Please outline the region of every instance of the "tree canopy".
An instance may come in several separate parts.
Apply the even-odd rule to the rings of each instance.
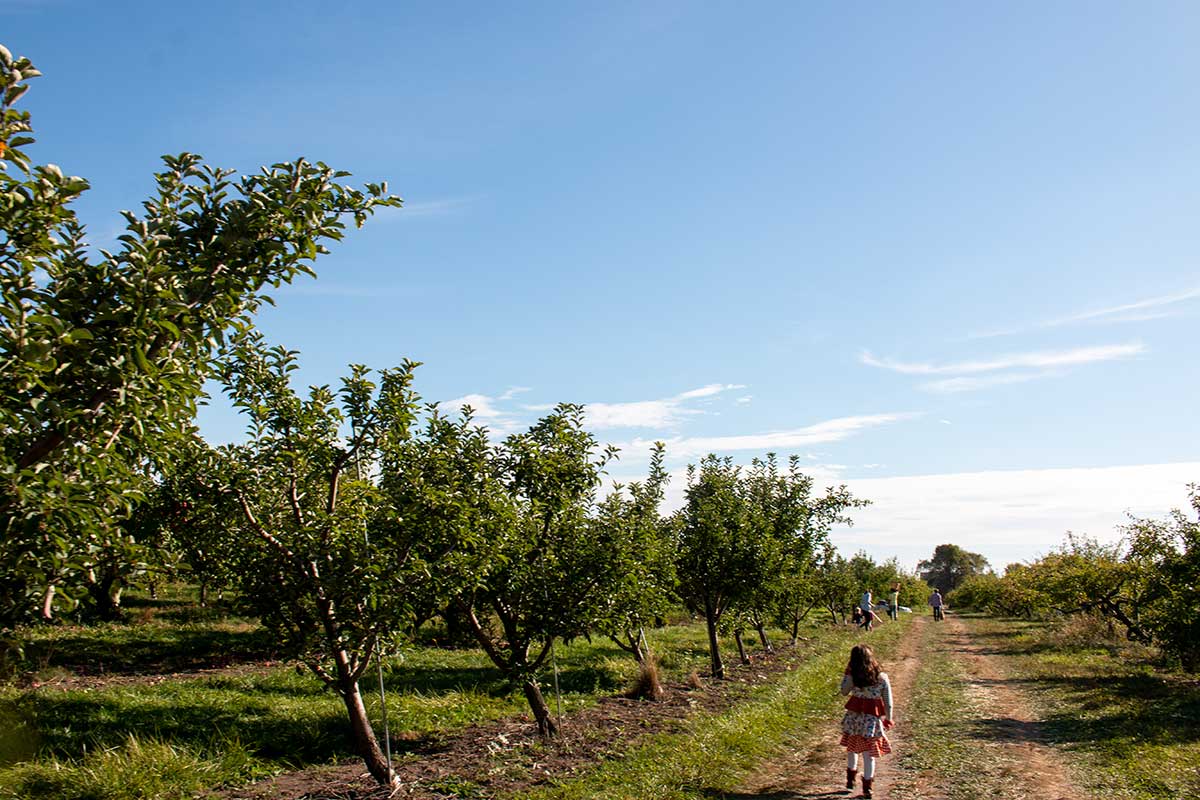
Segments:
[[[240,179],[188,152],[163,158],[165,168],[155,176],[155,191],[138,212],[122,212],[127,224],[116,249],[93,251],[71,204],[89,187],[84,178],[66,175],[55,164],[34,165],[24,150],[34,142],[31,115],[14,107],[40,73],[31,62],[0,47],[0,258],[0,474],[0,592],[9,617],[32,608],[30,601],[63,572],[63,562],[82,550],[78,538],[107,530],[145,496],[147,474],[171,461],[181,439],[190,437],[197,400],[213,368],[213,354],[229,331],[248,327],[255,309],[270,299],[266,291],[313,271],[312,262],[343,235],[347,218],[360,226],[377,207],[400,205],[381,182],[357,190],[340,182],[349,174],[304,159],[277,164]]]
[[[968,551],[955,544],[943,544],[937,546],[931,558],[920,562],[917,569],[922,579],[945,594],[951,591],[968,577],[984,573],[990,569],[987,559],[982,555]]]

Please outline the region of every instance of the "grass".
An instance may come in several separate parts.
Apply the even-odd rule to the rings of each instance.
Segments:
[[[1039,712],[1043,737],[1053,746],[1063,751],[1063,759],[1078,766],[1076,777],[1082,787],[1102,797],[1124,800],[1156,800],[1183,797],[1200,797],[1200,683],[1194,675],[1164,672],[1155,666],[1144,649],[1125,646],[1099,636],[1084,636],[1082,625],[1050,626],[1019,621],[973,618],[968,621],[972,633],[991,648]]]
[[[721,797],[733,792],[756,765],[809,736],[835,718],[844,700],[836,691],[850,644],[860,639],[855,630],[819,628],[794,666],[778,680],[752,688],[745,699],[726,712],[698,714],[685,723],[681,731],[650,736],[615,759],[602,762],[593,770],[554,786],[539,787],[516,796],[521,800],[585,800],[589,799],[686,800]],[[899,625],[886,625],[871,634],[871,643],[885,661],[910,623],[911,618]]]

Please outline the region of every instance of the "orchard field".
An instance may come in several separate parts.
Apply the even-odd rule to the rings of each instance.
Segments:
[[[1200,744],[1191,733],[1200,721],[1200,688],[1188,675],[1162,668],[1158,654],[1113,636],[1100,620],[1054,624],[951,610],[945,622],[907,614],[868,633],[822,619],[806,621],[794,646],[785,632],[771,631],[774,654],[755,643],[747,652],[753,663],[730,665],[727,681],[710,680],[705,626],[681,618],[647,633],[658,658],[663,693],[658,700],[638,699],[639,673],[629,655],[611,642],[578,640],[558,651],[563,729],[553,741],[539,737],[524,700],[479,649],[443,647],[441,626],[433,625],[388,662],[384,673],[393,759],[405,796],[425,798],[828,797],[837,793],[842,756],[835,743],[841,703],[833,688],[849,643],[871,642],[891,675],[900,707],[894,753],[878,777],[877,798],[977,797],[982,786],[991,797],[1134,798],[1188,797],[1195,793]],[[6,726],[1,796],[58,798],[245,797],[312,798],[386,797],[354,755],[341,702],[297,664],[281,662],[255,622],[228,615],[228,606],[198,610],[193,593],[163,591],[159,601],[131,597],[128,622],[29,629],[25,664],[1,695]],[[380,720],[377,694],[366,703],[371,718]]]
[[[623,484],[608,479],[618,451],[590,430],[584,406],[559,402],[524,430],[491,431],[469,405],[450,413],[419,395],[420,364],[403,358],[378,372],[354,360],[339,385],[298,386],[301,356],[256,328],[257,312],[281,286],[311,275],[330,247],[381,210],[403,207],[382,180],[355,187],[339,169],[298,158],[241,177],[187,152],[164,157],[152,191],[110,250],[92,247],[73,207],[89,182],[33,160],[33,121],[17,104],[40,73],[30,60],[0,47],[0,432],[0,797],[87,800],[198,798],[823,798],[840,794],[839,683],[851,645],[869,642],[891,675],[899,697],[895,749],[875,784],[882,798],[1200,797],[1199,616],[1192,612],[1200,573],[1200,495],[1162,519],[1131,519],[1114,544],[1074,535],[1045,557],[995,572],[982,555],[945,543],[914,570],[861,553],[846,558],[832,537],[871,501],[804,471],[800,454],[738,460],[710,452],[686,468],[679,507],[666,509],[668,444],[645,444],[646,474]],[[217,446],[203,438],[195,417],[209,390],[221,392],[246,423],[242,440]],[[850,621],[870,591],[881,617],[888,602],[911,610],[863,629]],[[926,615],[934,587],[952,608],[945,622]]]

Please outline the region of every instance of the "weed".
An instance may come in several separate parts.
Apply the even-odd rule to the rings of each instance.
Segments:
[[[660,681],[657,661],[652,657],[648,657],[639,667],[638,676],[626,694],[629,698],[657,701],[663,697],[663,688]]]

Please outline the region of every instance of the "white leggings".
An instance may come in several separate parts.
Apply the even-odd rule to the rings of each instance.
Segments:
[[[863,777],[871,780],[874,776],[876,758],[872,755],[867,753],[863,753]],[[857,770],[858,754],[851,751],[847,751],[847,769],[852,770]]]

